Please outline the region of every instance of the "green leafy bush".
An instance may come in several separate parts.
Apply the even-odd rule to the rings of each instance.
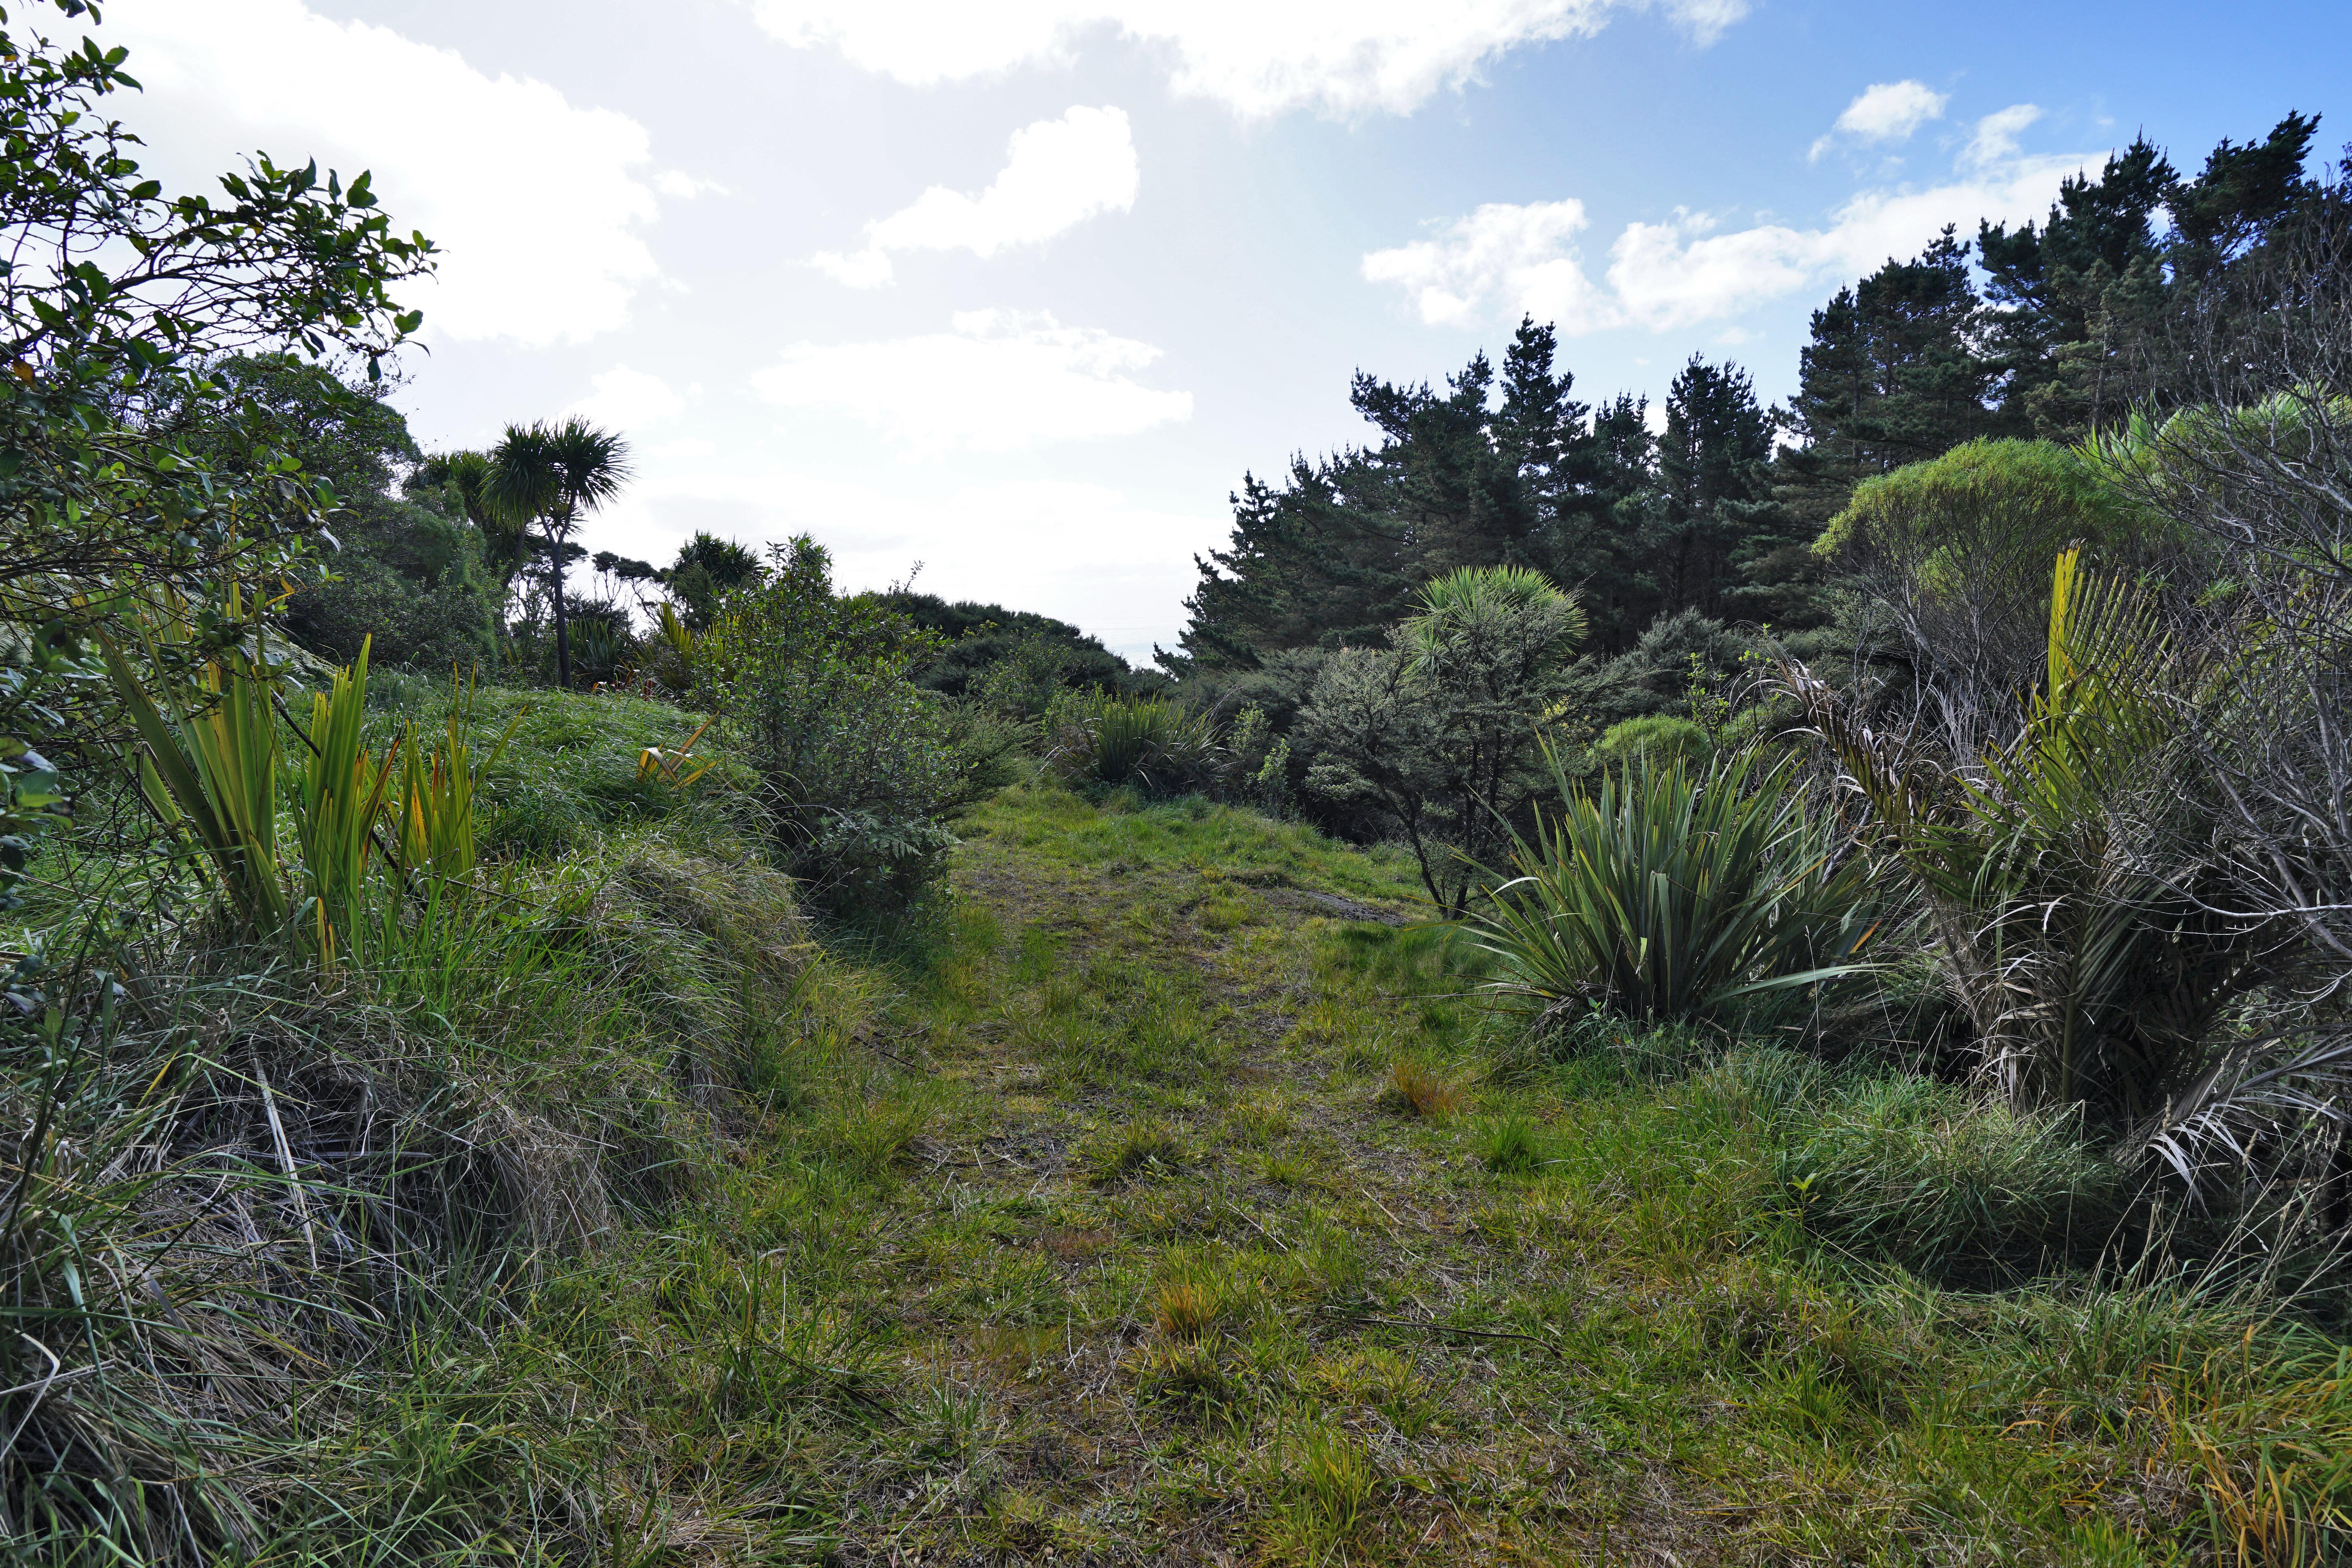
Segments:
[[[1871,867],[1864,858],[1842,855],[1832,825],[1811,811],[1789,764],[1761,770],[1751,753],[1738,753],[1695,773],[1680,762],[1639,758],[1607,772],[1589,794],[1555,767],[1557,810],[1541,815],[1532,837],[1515,839],[1513,879],[1495,889],[1491,902],[1467,917],[1473,939],[1506,966],[1492,990],[1507,1005],[1533,1014],[1544,1027],[1572,1018],[1593,1005],[1643,1022],[1734,1016],[1768,994],[1852,973],[1874,927],[1867,916]]]
[[[697,691],[710,701],[734,744],[761,777],[762,798],[791,869],[822,903],[840,912],[884,912],[903,906],[938,879],[952,839],[939,821],[962,793],[966,773],[950,741],[943,700],[915,686],[909,677],[937,650],[938,641],[872,595],[839,595],[832,585],[829,553],[804,535],[772,549],[770,572],[727,595],[691,648]]]
[[[1979,708],[1995,713],[2038,678],[2050,604],[2051,563],[2062,550],[2082,544],[2108,567],[2137,564],[2168,548],[2142,509],[2128,503],[2077,451],[2042,441],[1978,440],[1864,482],[1817,542],[1815,552],[1851,572],[1864,589],[1857,634],[1866,643],[1884,641],[1895,645],[1941,695],[1947,723],[1960,721],[1957,743],[1972,746],[1980,739]]]
[[[1307,785],[1326,802],[1366,811],[1378,828],[1393,831],[1413,849],[1430,899],[1451,916],[1463,913],[1486,877],[1483,868],[1507,849],[1513,826],[1543,786],[1540,725],[1566,696],[1568,658],[1585,635],[1586,618],[1575,599],[1530,569],[1464,568],[1423,585],[1416,613],[1399,626],[1388,648],[1343,649],[1322,663],[1294,736],[1307,757]]]
[[[2069,550],[2051,575],[2043,667],[2016,734],[1954,768],[1943,756],[1917,754],[1869,728],[1849,701],[1800,670],[1790,676],[1814,730],[1872,805],[1871,830],[1924,893],[1939,968],[1969,1016],[1980,1066],[2015,1110],[2084,1106],[2095,1131],[2163,1130],[2196,1114],[2241,1046],[2227,1010],[2280,975],[2290,949],[2276,921],[2230,914],[2223,869],[2201,855],[2175,869],[2152,867],[2146,851],[2158,834],[2198,843],[2209,837],[2210,808],[2173,772],[2179,731],[2217,689],[2208,659],[2171,640],[2152,598],[2135,585],[2091,574]]]
[[[1177,795],[1205,788],[1216,779],[1223,752],[1216,725],[1204,714],[1186,705],[1164,698],[1122,696],[1098,691],[1070,693],[1055,701],[1046,720],[1047,762],[1066,782],[1135,787],[1152,795]]]

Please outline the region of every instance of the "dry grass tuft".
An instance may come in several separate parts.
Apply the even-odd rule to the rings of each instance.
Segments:
[[[1398,1060],[1391,1068],[1389,1098],[1403,1111],[1420,1118],[1439,1119],[1459,1110],[1466,1097],[1463,1087],[1424,1062],[1410,1058]]]
[[[1172,1339],[1188,1342],[1199,1340],[1215,1325],[1224,1308],[1221,1296],[1213,1284],[1194,1278],[1166,1280],[1158,1289],[1154,1322],[1161,1333]]]

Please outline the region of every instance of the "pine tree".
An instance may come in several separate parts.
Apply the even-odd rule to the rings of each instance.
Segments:
[[[2022,430],[1988,407],[2000,366],[1977,351],[1982,306],[1969,274],[1968,246],[1949,227],[1911,261],[1890,260],[1813,314],[1811,341],[1801,353],[1800,391],[1792,401],[1789,424],[1805,441],[1783,461],[1780,497],[1816,531],[1837,512],[1860,479],[1937,455],[1967,439]]]
[[[2210,280],[2259,244],[2272,226],[2296,207],[2312,189],[2300,172],[2319,120],[2291,111],[2262,142],[2239,146],[2224,139],[2194,180],[2183,180],[2165,154],[2142,137],[2106,162],[2098,178],[2070,177],[2042,225],[1982,226],[1978,245],[1989,278],[1985,335],[2005,380],[2000,406],[2013,423],[2053,439],[2074,439],[2123,411],[2149,390],[2134,372],[2179,291]],[[2169,217],[2169,229],[2158,232],[2158,214]]]

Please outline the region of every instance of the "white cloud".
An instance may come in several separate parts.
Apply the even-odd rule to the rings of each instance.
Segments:
[[[2042,118],[2043,112],[2037,105],[2018,103],[1979,119],[1971,142],[1960,159],[1966,167],[1987,168],[2016,157],[2019,153],[2018,134]]]
[[[1578,250],[1568,241],[1589,223],[1581,202],[1570,200],[1524,205],[1487,204],[1431,238],[1364,256],[1360,270],[1368,281],[1398,285],[1411,291],[1423,320],[1432,324],[1466,326],[1479,316],[1488,299],[1498,294],[1521,301],[1524,309],[1561,323],[1570,333],[1603,324],[1611,308],[1583,275]]]
[[[1024,0],[985,6],[961,0],[747,0],[762,27],[793,47],[835,47],[852,63],[917,86],[979,76],[1024,64],[1065,62],[1078,35],[1097,28],[1165,49],[1177,92],[1216,100],[1249,117],[1309,105],[1338,114],[1409,111],[1442,88],[1458,85],[1512,47],[1594,35],[1619,11],[1663,9],[1701,46],[1748,14],[1751,0],[1461,0],[1436,5],[1360,0]]]
[[[1049,313],[986,310],[955,314],[950,332],[878,342],[793,346],[779,363],[755,374],[752,383],[761,395],[782,408],[841,412],[881,431],[911,456],[934,458],[950,450],[1012,451],[1048,442],[1128,435],[1192,416],[1192,394],[1147,388],[1131,377],[1161,356],[1151,345],[1091,329],[1061,326]]]
[[[1941,117],[1950,95],[1937,93],[1917,80],[1906,79],[1899,82],[1874,84],[1854,99],[1840,115],[1831,130],[1812,144],[1809,156],[1817,161],[1840,137],[1868,145],[1906,141],[1923,123]]]
[[[2062,179],[2095,161],[2096,154],[2018,155],[2013,134],[2029,121],[2006,110],[1987,118],[1951,182],[1923,190],[1864,190],[1836,210],[1826,226],[1812,229],[1767,223],[1722,232],[1713,216],[1679,210],[1665,223],[1628,223],[1611,245],[1603,285],[1588,277],[1572,237],[1584,226],[1584,211],[1576,201],[1483,206],[1428,240],[1366,256],[1362,268],[1368,280],[1403,287],[1423,321],[1453,327],[1528,311],[1571,334],[1620,326],[1665,331],[1732,317],[1763,302],[1874,270],[1889,258],[1915,255],[1948,222],[1970,231],[1980,218],[2007,222],[2038,216],[2049,206]]]
[[[592,394],[575,402],[569,410],[627,434],[673,419],[685,411],[688,399],[658,376],[618,364],[592,377]]]
[[[706,195],[723,196],[731,194],[727,186],[715,179],[696,175],[676,169],[664,169],[654,175],[654,186],[660,195],[675,199],[688,200]]]
[[[421,228],[446,251],[438,282],[410,288],[404,301],[425,309],[428,334],[463,340],[506,337],[531,346],[584,340],[625,322],[635,293],[659,271],[639,231],[657,215],[654,191],[640,175],[651,156],[645,128],[619,112],[572,105],[552,86],[479,72],[456,52],[416,43],[386,27],[320,17],[296,0],[112,0],[100,36],[131,48],[128,68],[146,86],[138,104],[123,107],[157,153],[149,162],[186,184],[236,169],[257,145],[296,165],[311,157],[348,177],[372,168],[374,190],[400,229]]]
[[[823,252],[813,258],[815,265],[844,284],[862,289],[890,281],[892,251],[967,249],[984,258],[1013,247],[1039,244],[1100,213],[1131,210],[1140,177],[1129,118],[1122,109],[1074,106],[1059,120],[1038,121],[1014,132],[1008,142],[1005,164],[992,184],[975,196],[932,185],[906,208],[866,226],[863,247],[854,253]]]

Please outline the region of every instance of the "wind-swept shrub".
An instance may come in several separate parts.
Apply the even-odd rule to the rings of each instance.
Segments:
[[[1070,692],[1055,702],[1046,718],[1048,762],[1066,782],[1135,787],[1154,795],[1175,795],[1202,788],[1216,779],[1223,751],[1216,726],[1206,715],[1184,704],[1165,698],[1124,696],[1102,691]]]
[[[1678,760],[1635,759],[1606,772],[1590,791],[1569,779],[1553,755],[1557,808],[1540,813],[1533,834],[1515,840],[1511,867],[1517,873],[1466,920],[1475,942],[1502,960],[1503,974],[1490,987],[1500,1001],[1548,1026],[1597,1005],[1644,1023],[1729,1017],[1769,995],[1851,974],[1875,930],[1868,858],[1853,853],[1823,815],[1811,810],[1790,763],[1763,768],[1745,752],[1695,772]]]
[[[1862,587],[1862,621],[1853,627],[1865,647],[1895,654],[1911,669],[1948,746],[1971,751],[2005,727],[2016,692],[2032,688],[2041,669],[2050,602],[2050,562],[2063,549],[2083,545],[2107,566],[2132,564],[2152,546],[2147,514],[2116,491],[2074,450],[2041,441],[1979,440],[1864,482],[1815,544],[1816,553],[1845,569]]]
[[[1449,915],[1460,916],[1475,896],[1486,874],[1480,868],[1502,858],[1528,805],[1543,787],[1540,724],[1565,695],[1567,660],[1586,632],[1586,618],[1575,599],[1532,569],[1464,568],[1424,585],[1415,614],[1395,629],[1390,647],[1345,649],[1323,663],[1294,734],[1310,762],[1306,778],[1310,791],[1335,804],[1365,809],[1413,849],[1430,899]]]

